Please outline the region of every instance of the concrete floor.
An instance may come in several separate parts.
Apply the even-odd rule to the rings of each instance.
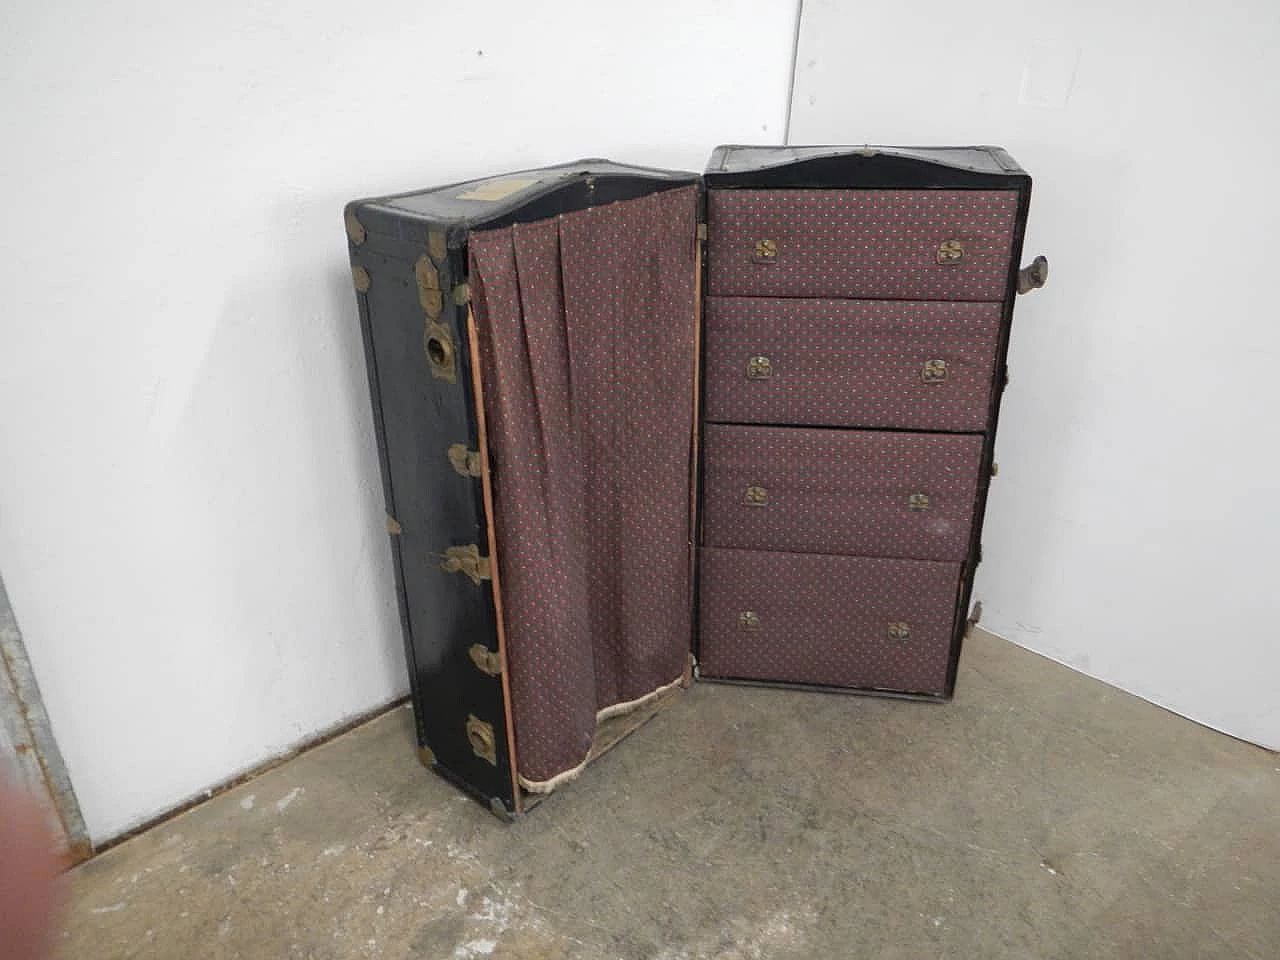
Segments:
[[[673,960],[771,958],[1195,958],[1280,957],[1280,758],[1191,723],[981,632],[967,646],[955,702],[939,705],[700,684],[517,825],[505,825],[417,765],[407,707],[377,719],[90,861],[71,875],[64,958],[555,958]]]

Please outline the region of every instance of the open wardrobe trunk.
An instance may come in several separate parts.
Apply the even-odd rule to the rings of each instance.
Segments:
[[[987,489],[1014,290],[1043,283],[1044,261],[1018,271],[1031,180],[998,148],[718,148],[706,177],[588,161],[349,204],[346,222],[362,324],[419,744],[423,761],[509,818],[524,811],[646,720],[679,689],[698,678],[946,699],[953,689]]]

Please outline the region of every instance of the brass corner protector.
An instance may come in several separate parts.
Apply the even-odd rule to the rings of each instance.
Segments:
[[[420,762],[423,766],[430,767],[436,762],[435,754],[430,747],[423,746],[418,749],[418,757]]]
[[[447,573],[462,573],[468,577],[478,586],[485,580],[491,579],[490,558],[480,556],[478,545],[470,545],[447,548],[440,568]]]
[[[469,449],[464,443],[454,443],[448,448],[447,457],[456,472],[465,477],[480,477],[482,473],[482,462],[480,453]]]
[[[478,718],[473,714],[468,716],[465,727],[466,735],[474,753],[491,764],[497,766],[496,742],[493,725]]]
[[[387,513],[385,518],[387,534],[394,536],[398,536],[403,532],[402,527],[398,520]]]
[[[352,210],[347,210],[344,214],[344,221],[347,234],[352,243],[358,246],[363,244],[367,238],[367,232]]]
[[[353,264],[351,268],[354,286],[357,292],[362,293],[367,293],[371,286],[371,277],[367,269],[360,265]]]
[[[502,672],[502,659],[499,652],[491,650],[482,643],[472,644],[468,651],[471,660],[478,670],[489,676],[499,676]]]

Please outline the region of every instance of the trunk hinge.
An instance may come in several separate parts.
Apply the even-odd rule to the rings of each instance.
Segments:
[[[488,676],[499,676],[502,672],[502,664],[501,655],[496,651],[491,650],[483,644],[478,643],[472,645],[469,649],[469,656],[476,668]]]
[[[482,463],[479,452],[470,450],[463,443],[454,443],[448,448],[447,457],[457,473],[465,477],[481,477]]]
[[[472,544],[464,546],[447,548],[440,568],[447,573],[463,573],[478,586],[482,581],[491,579],[490,558],[480,556],[478,545]]]

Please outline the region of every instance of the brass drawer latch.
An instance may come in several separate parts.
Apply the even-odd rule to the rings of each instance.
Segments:
[[[763,264],[773,264],[777,262],[778,250],[776,242],[771,239],[763,239],[755,242],[753,257],[753,262]]]
[[[478,546],[472,545],[447,548],[440,568],[447,573],[463,573],[478,586],[482,581],[491,579],[490,558],[480,556]]]
[[[770,358],[766,356],[753,356],[748,359],[746,366],[746,377],[749,379],[770,379],[773,375],[773,370]]]
[[[750,485],[746,487],[744,498],[744,503],[750,506],[763,506],[767,505],[768,499],[768,494],[766,488],[758,485]]]
[[[910,510],[917,511],[927,510],[930,504],[930,499],[928,495],[923,493],[911,493],[907,499],[907,505]]]
[[[956,239],[949,239],[942,242],[937,249],[936,257],[937,263],[942,265],[953,264],[961,261],[964,255],[964,248],[962,242]]]
[[[494,766],[497,766],[496,741],[492,724],[482,721],[474,715],[469,715],[466,722],[466,735],[474,753]]]
[[[739,620],[740,626],[744,629],[756,629],[760,626],[761,620],[758,614],[752,611],[745,611],[740,614]]]
[[[938,359],[931,359],[924,362],[921,373],[922,380],[926,383],[939,383],[943,382],[947,379],[948,371],[948,365],[946,360]]]
[[[887,627],[887,638],[891,641],[899,642],[908,640],[910,637],[910,630],[908,622],[890,622]]]

